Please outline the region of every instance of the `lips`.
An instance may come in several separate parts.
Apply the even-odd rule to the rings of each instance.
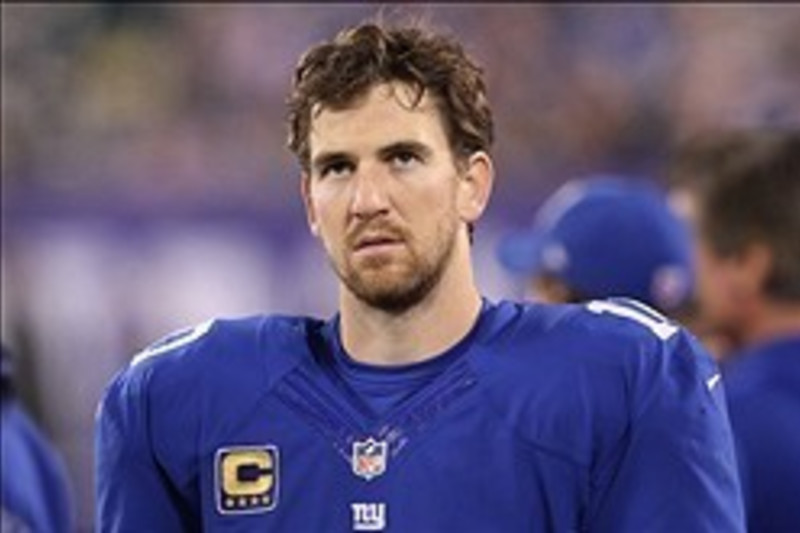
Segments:
[[[365,228],[355,233],[352,239],[353,244],[352,249],[357,252],[364,250],[378,249],[400,244],[405,241],[402,235],[399,231],[386,227],[373,227],[369,228]]]
[[[354,248],[357,251],[365,249],[398,244],[403,241],[401,239],[395,236],[383,235],[375,235],[373,236],[363,236],[356,240]]]

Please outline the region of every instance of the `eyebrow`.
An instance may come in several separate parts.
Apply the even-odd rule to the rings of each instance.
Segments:
[[[378,154],[381,159],[384,159],[395,154],[405,152],[411,152],[425,159],[429,158],[433,152],[430,147],[418,141],[399,141],[379,149]]]
[[[392,143],[379,149],[378,154],[379,158],[384,159],[398,153],[405,152],[411,152],[419,155],[423,158],[429,158],[433,152],[430,147],[423,143],[411,140],[404,140]],[[352,161],[357,158],[351,153],[344,151],[333,151],[329,152],[322,152],[313,158],[311,165],[313,170],[319,171],[331,164],[347,161]]]

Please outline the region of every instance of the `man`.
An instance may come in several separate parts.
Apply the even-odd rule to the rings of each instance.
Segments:
[[[731,350],[724,360],[723,373],[726,379],[731,422],[735,435],[749,532],[800,531],[800,507],[796,504],[800,488],[800,131],[753,131],[714,132],[690,139],[679,149],[672,175],[672,184],[681,191],[697,228],[698,288],[703,319],[730,343]]]
[[[685,225],[670,208],[661,192],[654,186],[622,176],[598,174],[568,181],[546,200],[538,211],[532,227],[509,235],[501,241],[498,251],[498,260],[511,274],[525,279],[527,294],[531,299],[554,303],[573,302],[618,296],[634,298],[666,314],[678,315],[689,307],[693,279],[690,236]]]
[[[62,458],[31,418],[18,396],[12,354],[4,343],[0,348],[0,453],[0,531],[12,533],[67,533],[73,531],[73,514],[69,480]]]
[[[691,228],[696,229],[698,224],[697,201],[698,194],[720,167],[745,149],[747,142],[747,133],[743,131],[720,131],[706,131],[680,144],[675,153],[666,177],[667,179],[668,202],[679,217]],[[690,329],[701,338],[703,345],[707,348],[717,361],[722,361],[736,351],[735,341],[731,336],[711,320],[701,308],[703,304],[699,295],[698,284],[695,283],[690,324]],[[693,247],[693,263],[697,262],[697,248],[696,243]]]
[[[412,27],[391,29],[368,22],[306,52],[296,70],[290,102],[290,144],[302,167],[301,188],[312,233],[322,242],[340,282],[338,314],[326,321],[305,317],[262,317],[213,321],[174,335],[145,350],[110,385],[99,412],[97,440],[98,526],[101,531],[448,531],[471,532],[558,531],[742,531],[738,478],[722,393],[713,363],[682,330],[650,310],[627,302],[598,301],[586,306],[550,307],[488,302],[476,288],[470,257],[472,229],[486,207],[492,184],[492,120],[482,73],[453,39]]]

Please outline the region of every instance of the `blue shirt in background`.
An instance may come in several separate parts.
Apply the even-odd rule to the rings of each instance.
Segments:
[[[749,531],[753,533],[772,532],[800,532],[800,336],[777,339],[760,344],[732,357],[723,367],[727,389],[731,422],[735,437]]]

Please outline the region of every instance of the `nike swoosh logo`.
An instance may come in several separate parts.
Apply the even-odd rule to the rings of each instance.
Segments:
[[[715,374],[710,378],[706,380],[706,384],[708,389],[711,390],[717,385],[721,378],[720,374],[718,373],[716,374]]]

